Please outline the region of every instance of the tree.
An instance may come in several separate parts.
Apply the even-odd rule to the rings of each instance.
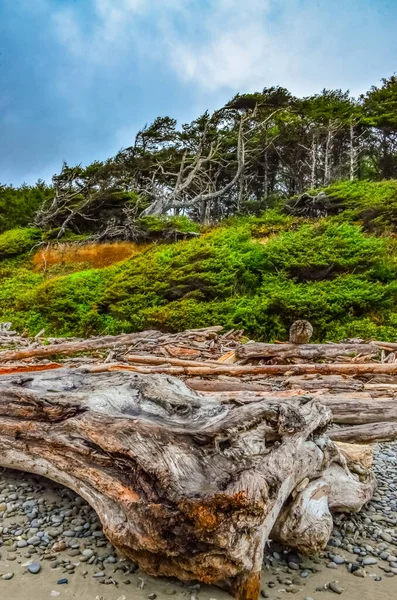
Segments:
[[[371,128],[378,161],[379,174],[381,178],[389,179],[397,176],[397,78],[395,74],[391,77],[382,79],[382,87],[373,86],[366,94],[361,97],[363,105],[364,117],[364,123]]]

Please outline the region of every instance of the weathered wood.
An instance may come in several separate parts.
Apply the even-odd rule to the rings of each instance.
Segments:
[[[247,360],[263,358],[275,358],[282,360],[293,358],[298,358],[306,360],[333,360],[341,356],[351,356],[364,355],[369,357],[376,356],[379,352],[378,348],[374,343],[364,344],[284,344],[269,344],[265,343],[249,342],[250,343],[240,345],[236,350],[237,358]]]
[[[95,338],[76,342],[68,342],[30,348],[26,348],[13,351],[4,351],[0,352],[0,362],[9,361],[15,361],[30,358],[44,358],[55,355],[61,354],[68,355],[76,353],[109,348],[116,348],[125,345],[130,345],[146,337],[150,334],[159,335],[159,332],[144,332],[115,336],[107,336],[99,338]]]
[[[318,392],[311,396],[299,389],[278,391],[254,390],[219,392],[212,389],[211,391],[203,391],[202,393],[214,396],[222,403],[228,403],[232,401],[238,404],[252,403],[261,400],[269,402],[277,402],[283,399],[293,398],[303,401],[313,399],[331,409],[334,424],[355,425],[381,422],[397,422],[397,402],[392,398],[385,398],[373,399],[369,393],[362,393],[334,395],[322,392]]]
[[[57,369],[62,367],[62,365],[58,363],[46,363],[44,364],[8,364],[5,366],[0,366],[0,375],[13,374],[28,372],[34,372],[53,369]]]
[[[352,444],[341,442],[336,442],[336,445],[340,451],[347,461],[350,468],[354,465],[355,467],[360,466],[360,473],[362,473],[362,470],[371,471],[373,464],[374,453],[373,446],[369,445]]]
[[[341,427],[332,429],[327,433],[331,440],[346,442],[356,444],[370,444],[378,442],[382,442],[393,441],[397,439],[397,422],[376,422],[378,423],[365,424],[348,427]]]
[[[319,479],[333,464],[344,460],[336,445],[322,436],[331,419],[329,409],[316,401],[282,398],[272,402],[262,399],[242,405],[195,393],[178,380],[158,375],[146,376],[121,372],[91,374],[75,370],[62,370],[0,377],[0,466],[26,470],[46,476],[75,490],[93,506],[102,522],[105,534],[121,553],[137,561],[142,569],[153,575],[175,576],[183,580],[197,579],[204,582],[221,584],[232,591],[239,600],[256,600],[264,546],[275,527],[278,517],[302,481]],[[352,481],[364,487],[368,496],[374,491],[371,476],[362,484],[357,476],[346,470]],[[291,538],[291,546],[307,551],[311,541],[308,534],[302,542]],[[313,547],[326,543],[325,534],[319,535],[313,522]],[[358,506],[363,493],[351,499]]]
[[[120,370],[124,368],[139,373],[149,374],[160,373],[176,376],[186,375],[191,376],[210,376],[227,375],[231,377],[238,377],[246,375],[293,375],[316,374],[330,375],[335,374],[343,375],[390,374],[397,374],[397,363],[392,364],[374,363],[315,363],[309,364],[273,365],[247,366],[225,365],[202,367],[176,367],[164,367],[160,366],[154,367],[148,367],[132,366],[126,367],[120,366]]]
[[[203,361],[191,360],[175,358],[161,357],[150,355],[128,355],[123,359],[132,363],[148,365],[161,365],[168,366],[166,365],[179,366],[186,366],[205,367],[212,366],[216,367],[219,363],[216,361]]]

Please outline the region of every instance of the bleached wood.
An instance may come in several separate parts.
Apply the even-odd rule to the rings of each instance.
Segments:
[[[31,471],[48,477],[75,490],[93,506],[102,522],[105,534],[121,553],[137,561],[147,573],[220,584],[228,589],[240,600],[256,600],[264,548],[284,507],[303,480],[321,479],[332,464],[342,460],[341,452],[322,434],[332,418],[329,409],[316,401],[282,398],[271,401],[261,399],[242,405],[195,393],[179,380],[159,375],[145,376],[123,372],[92,374],[79,370],[60,369],[53,371],[0,377],[0,462],[2,466]],[[326,542],[322,522],[319,534],[313,520],[313,547],[319,547],[321,538]],[[310,535],[301,542],[292,536],[290,546],[307,551]],[[369,479],[365,490],[371,494],[374,488]],[[344,467],[353,482],[359,478]]]

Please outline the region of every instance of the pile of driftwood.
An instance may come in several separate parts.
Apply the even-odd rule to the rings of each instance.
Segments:
[[[340,344],[278,344],[244,343],[241,330],[222,333],[220,326],[170,335],[152,331],[84,340],[26,339],[4,327],[0,336],[0,465],[42,474],[77,491],[95,508],[112,543],[149,573],[219,584],[238,598],[256,599],[264,550],[268,540],[276,540],[307,554],[325,547],[332,530],[332,511],[358,511],[371,498],[376,484],[371,470],[372,450],[368,443],[397,438],[397,381],[396,344],[358,341]]]

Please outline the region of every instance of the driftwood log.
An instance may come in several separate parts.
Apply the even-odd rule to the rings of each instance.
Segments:
[[[356,511],[371,498],[374,488],[374,478],[363,462],[360,470],[354,467],[360,460],[360,450],[351,461],[347,451],[328,438],[325,432],[331,420],[331,410],[316,400],[292,398],[261,398],[245,404],[236,404],[232,398],[228,402],[190,390],[179,380],[160,375],[145,375],[122,372],[95,374],[69,369],[60,369],[29,374],[0,376],[0,466],[28,471],[45,476],[73,489],[88,501],[97,512],[108,538],[122,554],[136,561],[148,573],[218,584],[242,600],[255,600],[258,595],[264,548],[269,538],[282,541],[302,552],[313,552],[325,547],[332,528],[331,510]]]
[[[341,356],[345,357],[349,356],[353,357],[359,355],[363,355],[369,357],[379,354],[379,348],[375,343],[359,344],[273,344],[250,342],[249,343],[240,345],[236,350],[236,354],[239,359],[249,360],[263,358],[276,358],[282,360],[289,358],[298,358],[308,360],[333,360]]]

